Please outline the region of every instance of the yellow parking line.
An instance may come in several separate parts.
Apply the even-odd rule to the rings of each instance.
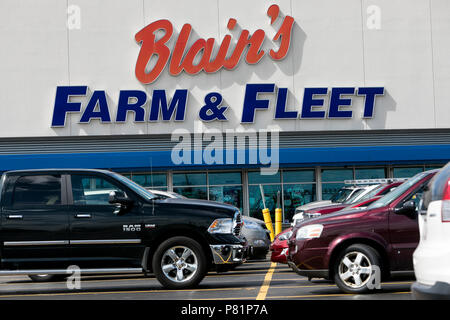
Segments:
[[[220,291],[230,291],[245,290],[249,291],[258,289],[255,287],[244,288],[240,287],[234,288],[221,288],[199,289],[190,289],[168,290],[152,290],[130,291],[125,290],[121,291],[101,291],[79,292],[71,292],[57,293],[35,294],[30,294],[8,295],[0,295],[0,298],[20,297],[41,296],[58,296],[77,295],[81,295],[104,294],[122,294],[127,293],[125,294],[136,293],[158,293],[181,292],[187,292],[185,291],[193,292],[197,292]]]
[[[274,272],[277,265],[277,263],[271,263],[270,269],[268,270],[266,275],[264,279],[263,285],[262,285],[256,298],[256,300],[265,300],[268,290],[270,286],[270,282],[272,278]]]

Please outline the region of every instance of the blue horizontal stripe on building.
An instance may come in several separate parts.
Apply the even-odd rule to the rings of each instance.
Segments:
[[[103,168],[121,171],[132,168],[136,170],[139,168],[146,169],[150,167],[162,169],[209,168],[219,167],[223,169],[227,168],[260,167],[260,163],[249,163],[249,151],[247,148],[245,164],[227,164],[206,165],[202,159],[202,164],[186,164],[176,165],[172,162],[170,150],[162,151],[128,152],[75,153],[27,154],[0,155],[0,171],[20,169],[55,168]],[[423,145],[389,146],[307,148],[279,148],[279,163],[281,167],[317,165],[325,166],[335,165],[394,164],[421,162],[443,163],[450,161],[450,144],[446,145]],[[194,156],[192,151],[191,159],[193,162]],[[235,163],[236,163],[236,150],[235,152]],[[224,150],[224,161],[226,159]]]

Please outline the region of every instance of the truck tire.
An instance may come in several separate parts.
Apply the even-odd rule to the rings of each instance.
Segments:
[[[200,244],[196,241],[187,237],[180,236],[170,238],[159,245],[153,257],[152,266],[154,273],[159,282],[165,287],[171,289],[178,289],[194,287],[205,277],[207,270],[207,259]]]
[[[41,275],[28,275],[29,278],[34,282],[47,282],[60,281],[64,280],[67,276],[68,275],[56,275],[45,274]]]
[[[361,244],[354,244],[344,249],[338,256],[334,263],[333,269],[334,273],[334,279],[337,286],[343,291],[347,293],[357,294],[366,293],[376,288],[380,284],[376,282],[381,278],[381,263],[382,261],[378,252],[373,248],[367,245]]]

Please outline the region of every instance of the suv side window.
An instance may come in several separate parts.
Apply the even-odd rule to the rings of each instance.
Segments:
[[[12,200],[12,207],[33,206],[40,206],[61,205],[61,175],[30,175],[28,176],[22,176],[17,179],[14,185]]]
[[[413,200],[415,204],[417,210],[419,210],[421,203],[422,205],[421,200],[423,196],[426,185],[423,185],[417,190],[411,194],[404,200],[401,202],[404,203]]]
[[[111,205],[109,202],[109,195],[111,191],[120,191],[125,192],[118,187],[102,177],[90,175],[72,175],[71,177],[73,200],[74,205]]]

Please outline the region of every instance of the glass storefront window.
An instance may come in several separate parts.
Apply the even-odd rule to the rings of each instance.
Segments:
[[[424,171],[423,167],[404,167],[402,168],[393,168],[393,174],[394,178],[408,178],[413,176],[420,172]]]
[[[173,176],[173,185],[176,186],[206,185],[207,184],[206,177],[206,173],[174,173]]]
[[[262,175],[259,170],[255,172],[248,172],[248,180],[249,184],[261,184],[276,183],[280,183],[280,174],[279,170],[276,174],[272,175]]]
[[[242,186],[211,186],[209,189],[209,200],[214,201],[230,204],[235,206],[242,211],[243,203],[243,198]]]
[[[322,184],[322,200],[330,200],[334,194],[336,194],[341,188],[345,186],[345,184],[343,183],[326,183]]]
[[[327,182],[335,182],[333,183],[322,183],[322,200],[330,200],[333,195],[341,189],[345,185],[343,180],[353,180],[353,169],[322,169],[322,181]]]
[[[353,180],[353,170],[351,169],[322,169],[322,181],[327,182],[342,182],[345,180]]]
[[[208,174],[209,185],[214,185],[235,184],[242,184],[241,176],[241,172],[223,172],[217,173],[213,172]]]
[[[283,184],[284,196],[284,221],[287,222],[291,221],[293,216],[295,213],[295,208],[303,205],[310,202],[315,201],[316,197],[316,184]]]
[[[164,173],[155,173],[151,174],[133,174],[132,177],[132,181],[133,181],[140,185],[144,187],[149,188],[161,189],[167,186],[167,175]]]
[[[249,185],[249,212],[250,216],[263,220],[262,210],[264,207],[260,191],[259,185]],[[277,193],[279,190],[281,198],[281,184],[274,185],[264,185],[263,187],[266,207],[270,210],[273,222],[274,220],[274,214],[276,205],[277,197]]]
[[[207,200],[208,198],[207,189],[206,185],[205,187],[174,187],[173,190],[175,192],[186,197],[187,198],[198,199]]]
[[[355,179],[381,179],[386,178],[386,172],[385,168],[356,168],[355,171]]]
[[[314,182],[315,180],[315,171],[313,170],[298,170],[300,171],[294,170],[283,170],[283,183],[288,183],[309,182]]]

